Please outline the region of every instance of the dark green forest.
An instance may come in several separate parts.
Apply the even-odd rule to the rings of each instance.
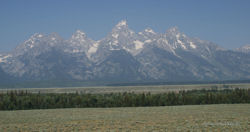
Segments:
[[[225,104],[246,103],[250,103],[250,89],[238,89],[229,89],[219,90],[215,89],[209,90],[196,90],[173,92],[163,93],[159,94],[143,93],[120,93],[98,94],[88,94],[76,92],[77,93],[30,93],[27,91],[9,91],[6,93],[0,93],[0,110],[16,110],[39,109],[44,109],[67,108],[90,108],[103,107],[101,108],[110,107],[132,107],[155,106],[161,106],[184,105],[190,105],[213,104]]]

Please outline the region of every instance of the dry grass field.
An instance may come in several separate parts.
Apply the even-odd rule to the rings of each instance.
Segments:
[[[77,92],[86,93],[97,94],[102,93],[100,94],[107,93],[112,93],[127,92],[131,92],[140,93],[144,92],[159,93],[173,91],[185,90],[200,89],[210,89],[214,88],[223,89],[227,88],[231,89],[236,88],[250,88],[250,84],[244,83],[240,84],[204,84],[184,85],[162,85],[142,86],[110,86],[90,87],[75,87],[55,88],[29,88],[9,89],[0,89],[0,93],[4,93],[11,90],[27,90],[28,92],[35,93],[39,93],[37,92],[44,93],[73,93]]]
[[[75,131],[145,131],[219,131],[250,131],[250,104],[223,104],[221,105],[200,105],[178,106],[154,107],[144,107],[122,108],[92,108],[70,109],[61,109],[39,110],[9,111],[0,111],[0,130],[3,131]]]

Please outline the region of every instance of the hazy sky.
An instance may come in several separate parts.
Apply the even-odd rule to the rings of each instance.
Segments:
[[[33,34],[38,32],[48,34],[52,32],[56,32],[64,38],[67,39],[78,29],[82,30],[91,38],[96,40],[104,37],[112,30],[113,26],[121,20],[126,19],[130,28],[137,32],[141,31],[147,27],[150,27],[156,31],[162,33],[172,26],[178,26],[180,31],[185,33],[189,36],[194,37],[198,37],[204,40],[208,40],[228,49],[239,47],[246,44],[250,44],[250,0],[0,0],[0,52],[12,50],[19,44],[25,41]]]

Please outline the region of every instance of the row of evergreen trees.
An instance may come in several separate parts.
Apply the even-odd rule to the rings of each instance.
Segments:
[[[82,94],[77,92],[75,93],[66,93],[62,94],[56,93],[42,93],[29,93],[26,91],[8,91],[10,92],[0,94],[0,110],[14,110],[37,109],[43,109],[66,108],[78,108],[101,107],[127,107],[150,106],[163,106],[180,105],[215,104],[220,104],[243,103],[250,103],[250,89],[228,89],[224,90],[198,90],[184,91],[163,93],[159,94],[143,93],[121,93],[99,94]]]

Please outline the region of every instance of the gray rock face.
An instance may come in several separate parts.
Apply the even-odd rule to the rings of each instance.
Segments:
[[[72,80],[95,81],[111,81],[115,82],[124,81],[191,81],[200,80],[200,81],[217,80],[250,79],[250,50],[249,45],[233,50],[222,49],[217,45],[208,41],[201,40],[197,38],[192,38],[179,31],[177,27],[171,28],[164,33],[155,33],[152,29],[148,28],[141,32],[137,33],[128,28],[127,22],[123,20],[117,24],[105,38],[97,41],[88,38],[84,32],[77,30],[69,40],[65,40],[55,33],[47,35],[37,33],[32,36],[26,41],[11,52],[0,55],[0,79],[10,80],[12,78],[32,81],[33,80]]]

